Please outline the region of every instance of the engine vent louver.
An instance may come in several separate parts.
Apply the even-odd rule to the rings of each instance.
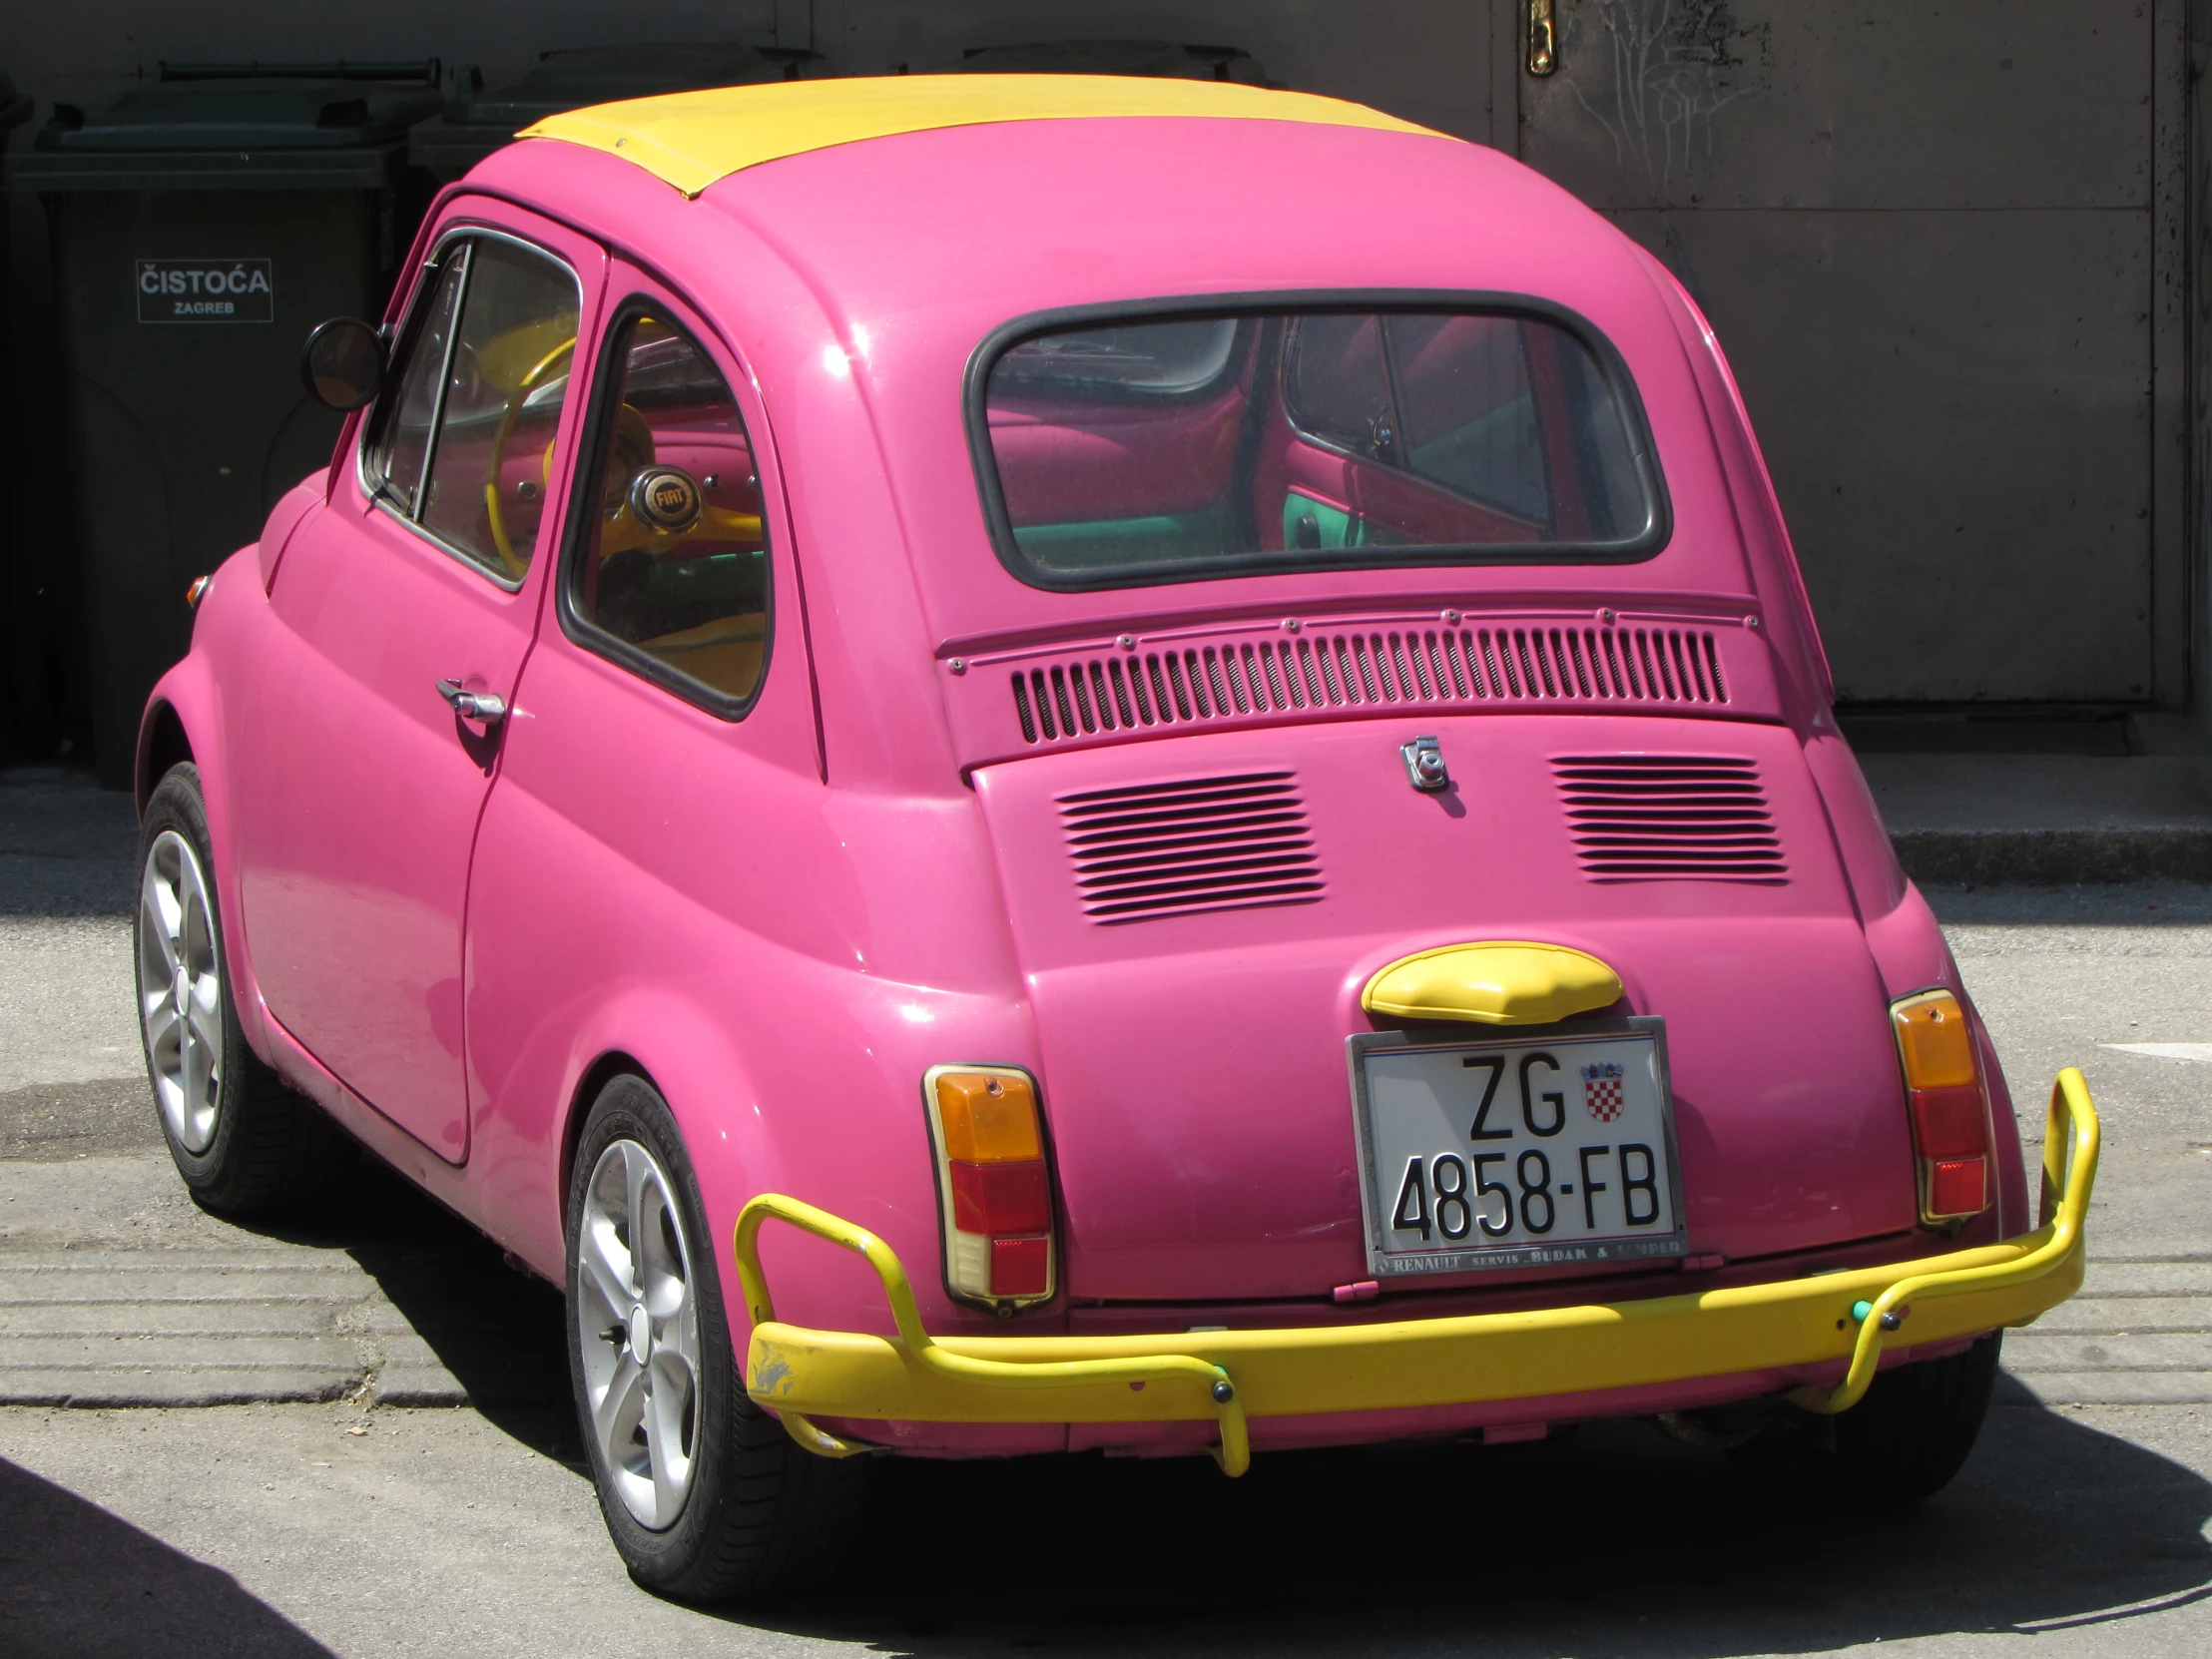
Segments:
[[[1034,744],[1119,731],[1340,708],[1474,705],[1490,702],[1591,705],[1724,705],[1729,701],[1715,635],[1702,629],[1530,627],[1309,633],[1294,637],[1083,658],[1013,672],[1010,686],[1024,742]]]
[[[1626,755],[1555,758],[1553,763],[1576,851],[1586,874],[1601,880],[1688,879],[1778,881],[1788,876],[1781,845],[1755,763],[1744,759],[1703,756]]]
[[[1097,922],[1112,923],[1252,905],[1310,902],[1322,896],[1324,881],[1293,773],[1271,772],[1072,793],[1057,799],[1083,908]]]

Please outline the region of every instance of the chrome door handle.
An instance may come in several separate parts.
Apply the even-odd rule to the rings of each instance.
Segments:
[[[468,691],[455,680],[441,679],[436,682],[437,692],[461,718],[489,726],[502,721],[508,712],[503,699],[493,693]]]

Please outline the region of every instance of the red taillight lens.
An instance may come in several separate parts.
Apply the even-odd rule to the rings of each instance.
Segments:
[[[1985,1150],[1985,1109],[1978,1085],[1915,1089],[1911,1093],[1913,1116],[1919,1149],[1923,1158],[1945,1159],[1982,1156]]]
[[[1946,1225],[1977,1215],[1989,1206],[1988,1166],[1990,1146],[1986,1097],[1978,1071],[1970,1029],[1954,996],[1946,991],[1932,991],[1902,1000],[1891,1008],[1908,1089],[1919,1172],[1922,1220],[1929,1225]]]
[[[1936,1216],[1956,1216],[1977,1214],[1986,1207],[1986,1161],[1981,1156],[1968,1159],[1936,1161],[1928,1173],[1928,1210]]]
[[[991,1243],[990,1288],[992,1296],[1004,1298],[1035,1298],[1047,1295],[1050,1279],[1050,1239],[1043,1237],[994,1239]]]
[[[1050,1182],[1035,1087],[1028,1075],[1014,1068],[987,1067],[934,1067],[923,1080],[941,1197],[947,1285],[956,1295],[997,1304],[1042,1300],[1053,1295],[1053,1221]]]
[[[999,1237],[1047,1233],[1051,1227],[1050,1201],[1045,1165],[1041,1162],[976,1166],[955,1161],[949,1165],[956,1230]]]

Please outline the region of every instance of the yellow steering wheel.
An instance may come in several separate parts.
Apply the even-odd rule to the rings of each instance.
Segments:
[[[494,547],[506,571],[518,580],[527,573],[528,562],[515,553],[505,521],[500,488],[506,453],[518,415],[529,395],[556,366],[572,356],[577,342],[573,335],[538,360],[521,377],[507,399],[490,447],[485,493],[487,516]],[[541,491],[550,481],[552,449],[549,438],[541,469]]]
[[[620,481],[620,493],[608,491],[613,500],[600,531],[599,548],[602,561],[635,547],[653,556],[666,555],[696,537],[719,542],[734,541],[760,547],[765,536],[759,514],[737,512],[712,505],[699,481],[683,474],[697,498],[697,516],[682,526],[662,527],[643,520],[633,507],[628,486],[657,465],[650,428],[632,405],[625,404],[617,423],[617,432],[607,468],[609,482]],[[625,446],[636,452],[625,456]]]

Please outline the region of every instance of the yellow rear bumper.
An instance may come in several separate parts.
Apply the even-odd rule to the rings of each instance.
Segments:
[[[1874,1268],[1661,1298],[1531,1311],[1339,1327],[1103,1337],[928,1337],[896,1254],[866,1231],[792,1198],[766,1194],[748,1203],[736,1226],[736,1262],[754,1325],[747,1363],[748,1392],[809,1448],[834,1457],[866,1449],[818,1429],[811,1416],[945,1422],[1094,1423],[1218,1419],[1222,1436],[1215,1455],[1232,1475],[1249,1465],[1247,1418],[1503,1401],[1850,1361],[1842,1383],[1793,1395],[1808,1410],[1836,1412],[1854,1405],[1870,1384],[1887,1339],[1918,1346],[2026,1323],[2078,1290],[2084,1267],[2083,1225],[2097,1165],[2098,1122],[2082,1076],[2069,1067],[2053,1086],[2044,1151],[2041,1227],[2004,1243]],[[820,1331],[778,1323],[758,1259],[758,1231],[773,1217],[864,1256],[882,1280],[898,1336]]]

